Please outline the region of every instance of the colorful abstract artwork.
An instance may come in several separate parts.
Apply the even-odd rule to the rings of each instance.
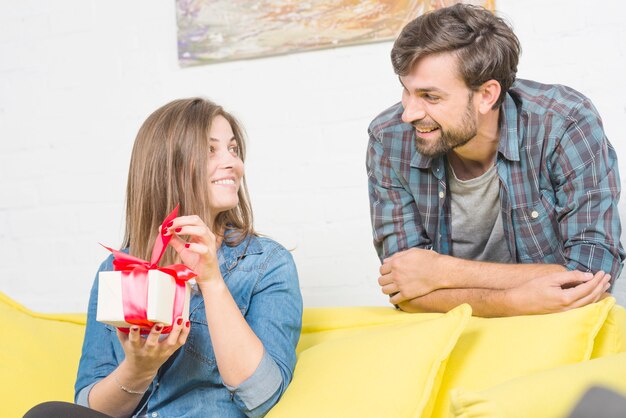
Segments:
[[[178,34],[178,53],[180,65],[184,67],[230,60],[244,59],[302,51],[390,40],[395,38],[405,24],[422,13],[461,2],[477,4],[494,11],[494,0],[456,1],[452,0],[237,0],[176,0]]]

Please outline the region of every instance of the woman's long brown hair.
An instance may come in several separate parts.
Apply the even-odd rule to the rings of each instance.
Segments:
[[[140,128],[133,147],[128,177],[126,203],[126,223],[123,248],[129,248],[130,254],[149,261],[160,224],[176,205],[180,203],[179,216],[198,214],[208,226],[211,219],[209,209],[208,186],[209,176],[207,172],[209,149],[208,137],[212,122],[216,116],[221,115],[230,123],[239,149],[241,159],[245,162],[245,145],[242,128],[234,117],[212,102],[202,98],[178,99],[165,105],[150,115]],[[219,214],[215,219],[213,233],[223,236],[226,230],[233,230],[240,233],[229,234],[224,238],[227,245],[237,245],[248,236],[256,234],[253,228],[253,217],[245,177],[238,192],[239,203],[237,207]],[[159,264],[164,265],[176,262],[177,254],[172,248],[168,248]]]

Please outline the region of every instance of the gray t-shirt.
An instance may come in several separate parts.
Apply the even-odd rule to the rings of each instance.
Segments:
[[[451,193],[451,220],[452,240],[451,255],[464,259],[505,263],[513,262],[504,235],[499,196],[499,178],[497,174],[495,165],[479,177],[468,180],[459,180],[449,164],[449,185]]]

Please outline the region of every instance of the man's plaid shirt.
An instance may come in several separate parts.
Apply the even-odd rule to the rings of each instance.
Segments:
[[[555,263],[572,270],[610,272],[614,280],[620,273],[625,254],[620,242],[621,226],[617,207],[620,191],[620,183],[616,154],[604,133],[600,117],[588,98],[565,86],[541,84],[518,79],[507,93],[500,115],[500,141],[496,163],[500,184],[500,200],[505,237],[510,252],[517,263]],[[402,107],[399,102],[382,113],[370,124],[367,160],[371,217],[375,247],[381,260],[395,253],[412,247],[432,249],[442,254],[450,254],[451,245],[450,196],[447,185],[445,157],[431,159],[416,152],[414,127],[401,121]]]

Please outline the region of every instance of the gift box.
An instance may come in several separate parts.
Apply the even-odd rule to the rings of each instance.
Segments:
[[[153,323],[160,323],[166,326],[172,325],[175,320],[174,303],[176,292],[176,281],[174,277],[159,270],[148,270],[146,295],[138,295],[138,299],[145,301],[146,320]],[[124,277],[124,271],[104,271],[99,273],[98,302],[96,320],[117,327],[129,328],[131,324],[125,320],[122,280],[135,280],[132,276]],[[189,315],[190,285],[185,281],[184,299],[182,313],[183,321],[188,321]]]
[[[174,264],[162,267],[158,264],[172,236],[160,234],[155,241],[150,261],[142,260],[123,251],[119,251],[106,247],[114,256],[113,266],[115,271],[104,271],[99,273],[98,302],[96,320],[116,327],[127,334],[131,325],[139,325],[142,334],[147,334],[156,322],[165,325],[161,333],[169,333],[175,320],[181,316],[185,322],[189,317],[190,286],[188,281],[196,277],[194,271],[182,264]],[[161,224],[161,231],[178,215],[178,205]]]

